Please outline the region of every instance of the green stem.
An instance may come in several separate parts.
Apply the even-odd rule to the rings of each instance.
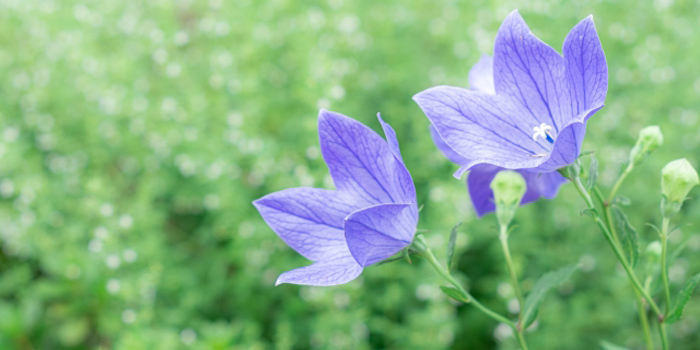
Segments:
[[[635,289],[633,289],[635,293],[635,297],[638,310],[640,323],[644,334],[644,338],[646,345],[647,350],[652,350],[654,349],[652,336],[647,317],[644,302],[639,292]]]
[[[511,256],[508,244],[508,237],[507,226],[501,224],[499,238],[503,251],[506,262],[507,269],[511,279],[511,283],[515,294],[518,301],[521,312],[519,312],[518,317],[518,331],[521,332],[522,330],[522,309],[524,306],[524,299],[522,293],[520,289],[518,280],[514,265]]]
[[[659,326],[659,327],[661,338],[662,349],[664,350],[668,350],[669,348],[668,339],[666,329],[666,324],[660,321]]]
[[[606,219],[607,222],[613,237],[616,243],[619,244],[619,239],[615,228],[612,221],[611,204],[619,188],[627,176],[633,169],[633,164],[630,162],[617,180],[612,189],[607,199],[603,203]],[[597,193],[599,196],[600,194],[598,191]]]
[[[633,288],[639,318],[642,329],[647,350],[653,350],[654,346],[645,306],[644,301],[638,290]],[[608,228],[611,232],[617,243],[619,246],[619,240],[616,233],[610,207],[611,202],[605,199],[598,187],[599,186],[594,186],[594,192],[595,196],[599,203],[604,209],[604,218]],[[649,289],[645,286],[643,286],[645,290]]]
[[[574,179],[571,179],[579,193],[585,201],[589,209],[591,209],[595,214],[593,218],[603,232],[606,239],[613,250],[617,258],[622,265],[634,287],[644,298],[657,316],[661,318],[663,315],[657,305],[649,294],[644,290],[625,257],[619,246],[615,243],[614,238],[599,215],[595,210],[594,203],[581,182],[579,177],[575,177]]]
[[[671,299],[670,286],[668,277],[667,254],[667,248],[668,230],[670,219],[665,217],[662,222],[661,237],[662,250],[661,257],[661,271],[665,294],[666,308],[666,315],[670,312],[671,306]]]
[[[512,321],[501,315],[491,310],[479,302],[469,293],[461,285],[438,261],[426,243],[422,236],[418,236],[417,239],[421,241],[425,246],[423,254],[437,272],[446,280],[456,288],[469,303],[475,306],[488,316],[499,322],[506,324],[515,330],[517,326]]]
[[[611,203],[614,198],[614,197],[622,183],[628,174],[632,171],[633,167],[633,163],[629,163],[625,170],[622,173],[614,185],[608,197],[607,202]]]
[[[528,348],[524,338],[524,331],[520,331],[522,332],[516,332],[517,339],[520,346],[522,350],[528,350]]]

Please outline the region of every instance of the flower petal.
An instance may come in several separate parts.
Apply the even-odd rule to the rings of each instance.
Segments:
[[[520,172],[525,178],[527,185],[527,191],[524,196],[521,204],[523,204],[535,201],[541,197],[549,199],[555,198],[561,185],[568,181],[557,171],[542,173],[530,172],[525,170]]]
[[[349,250],[359,265],[365,267],[390,257],[411,243],[415,232],[417,221],[417,215],[413,212],[411,204],[383,204],[364,209],[353,213],[345,220],[345,235]]]
[[[496,94],[508,96],[519,111],[521,122],[527,125],[529,130],[545,122],[553,127],[556,135],[568,123],[572,113],[572,109],[565,73],[564,59],[551,47],[535,36],[517,11],[513,11],[503,22],[496,37],[494,51],[494,75]]]
[[[467,179],[467,183],[472,203],[478,216],[480,217],[487,213],[495,210],[494,195],[489,185],[497,173],[504,169],[496,166],[485,164],[480,164],[472,168]],[[538,173],[521,170],[516,170],[523,176],[526,182],[527,188],[526,192],[520,204],[523,205],[535,201],[541,197],[550,199],[555,197],[560,187],[567,180],[556,171],[545,173]]]
[[[471,161],[463,165],[467,168],[479,163],[488,163],[508,168],[523,168],[536,167],[545,160],[535,156],[550,151],[544,145],[533,140],[532,135],[532,127],[522,121],[509,100],[498,96],[457,87],[437,86],[416,94],[414,98],[447,145],[460,155]]]
[[[491,56],[487,55],[482,55],[478,62],[469,70],[469,80],[470,88],[475,90],[492,94],[495,93],[493,77],[493,60]],[[438,149],[451,161],[460,165],[469,163],[469,160],[458,153],[448,146],[439,134],[436,128],[431,123],[430,128],[431,137]]]
[[[399,161],[403,162],[395,131],[393,129],[388,123],[384,122],[383,118],[381,117],[380,113],[377,113],[377,117],[382,127],[389,146],[394,155]]]
[[[602,107],[607,90],[607,67],[603,51],[591,18],[585,19],[571,30],[564,44],[564,58],[534,35],[516,10],[505,19],[498,32],[495,44],[493,62],[494,95],[452,87],[434,87],[413,96],[428,117],[447,147],[468,160],[454,175],[459,177],[474,165],[484,163],[511,169],[531,168],[539,172],[548,172],[573,162],[579,153],[587,119]],[[486,76],[486,62],[483,58],[473,69],[472,85],[477,88],[484,85],[480,77]],[[551,125],[553,144],[547,143],[542,136],[539,143],[532,132]]]
[[[586,111],[602,107],[606,97],[608,82],[608,70],[606,60],[601,43],[596,31],[592,16],[589,16],[576,25],[569,33],[564,41],[563,50],[567,76],[570,83],[570,96],[573,106],[573,115],[577,116]]]
[[[309,188],[293,188],[269,194],[257,200],[253,203],[267,223],[286,244],[308,259],[315,261],[325,259],[331,256],[336,256],[339,250],[348,250],[343,231],[344,219],[351,213],[361,208],[351,197],[338,191]]]
[[[328,111],[322,110],[319,114],[319,123],[318,127],[322,153],[337,188],[342,191],[347,191],[364,200],[365,206],[384,203],[402,203],[415,202],[415,189],[410,175],[402,162],[395,156],[391,146],[377,134],[366,126],[344,115]],[[388,133],[391,142],[395,142],[394,136]]]
[[[534,171],[550,172],[573,163],[578,158],[582,144],[586,129],[585,121],[602,107],[602,106],[586,111],[581,114],[584,118],[584,122],[575,122],[570,124],[560,132],[554,143],[552,152],[544,163],[533,169]]]
[[[330,286],[342,284],[352,281],[360,275],[363,269],[355,260],[351,255],[347,254],[334,259],[320,261],[308,266],[282,273],[276,281],[276,285],[286,283],[317,286]]]
[[[488,55],[482,55],[475,65],[469,70],[468,79],[470,88],[475,90],[492,94],[495,94],[493,71],[493,58]]]
[[[436,129],[431,123],[430,128],[430,133],[434,143],[437,147],[443,154],[447,158],[451,161],[457,164],[461,165],[469,163],[469,160],[453,150],[452,148],[448,146],[439,134]]]

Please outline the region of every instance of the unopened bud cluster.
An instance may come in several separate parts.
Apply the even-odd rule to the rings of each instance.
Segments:
[[[491,182],[490,186],[494,194],[494,198],[496,206],[496,214],[500,225],[506,226],[510,224],[521,201],[527,189],[525,180],[522,175],[514,171],[507,170],[498,173]]]

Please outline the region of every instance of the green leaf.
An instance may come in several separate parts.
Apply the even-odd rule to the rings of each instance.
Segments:
[[[628,348],[616,345],[607,341],[603,340],[601,340],[600,343],[601,347],[605,350],[629,350]]]
[[[578,158],[581,158],[588,155],[593,154],[596,152],[594,151],[585,151],[581,152]]]
[[[400,254],[402,255],[398,256],[397,256],[380,261],[377,265],[381,265],[393,262],[400,260],[402,260],[408,257],[408,251],[407,249],[403,249]]]
[[[543,300],[546,294],[550,289],[559,285],[571,276],[571,274],[580,267],[577,265],[571,265],[548,273],[542,276],[535,284],[525,300],[523,310],[522,308],[523,329],[529,326],[536,318],[541,301]]]
[[[590,192],[590,191],[595,185],[597,181],[598,171],[598,162],[596,157],[592,154],[590,158],[590,163],[587,182],[586,185],[586,190]]]
[[[591,218],[595,218],[597,215],[597,213],[595,209],[590,208],[586,208],[581,211],[581,215],[584,216],[590,217]]]
[[[646,223],[645,225],[650,227],[656,231],[657,233],[657,234],[661,235],[661,233],[660,229],[656,226],[650,223]]]
[[[456,288],[444,286],[440,286],[441,291],[444,293],[455,300],[461,302],[467,303],[470,301],[464,297],[461,292],[459,292]]]
[[[457,228],[463,223],[459,222],[452,228],[448,243],[447,252],[447,269],[450,270],[452,264],[454,253],[456,241],[457,232]]]
[[[631,204],[631,200],[627,197],[620,195],[617,196],[612,199],[612,204],[618,204],[624,206],[628,206]]]
[[[674,303],[672,310],[664,321],[666,323],[673,323],[679,321],[682,315],[684,307],[689,300],[695,288],[700,281],[700,274],[694,276],[688,280],[683,288],[679,293]]]
[[[621,243],[631,267],[633,268],[637,266],[639,255],[639,240],[637,231],[630,223],[625,213],[617,206],[612,206],[613,216],[613,220]]]

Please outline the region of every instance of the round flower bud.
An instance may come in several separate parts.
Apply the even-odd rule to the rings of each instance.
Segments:
[[[663,144],[663,135],[659,127],[655,125],[643,128],[640,132],[636,143],[630,153],[630,163],[636,165],[640,163],[647,155]]]
[[[496,214],[501,225],[508,225],[514,216],[515,212],[519,205],[527,189],[525,180],[522,175],[514,171],[506,170],[496,174],[490,185],[494,195],[494,199],[496,206]]]
[[[662,170],[662,178],[661,185],[663,197],[662,204],[662,212],[666,218],[672,217],[679,211],[682,204],[691,189],[700,183],[700,179],[697,173],[690,163],[684,158],[669,162]]]
[[[700,180],[696,171],[690,163],[684,158],[669,162],[662,170],[662,192],[668,201],[675,202],[682,202],[693,187],[700,184]]]

